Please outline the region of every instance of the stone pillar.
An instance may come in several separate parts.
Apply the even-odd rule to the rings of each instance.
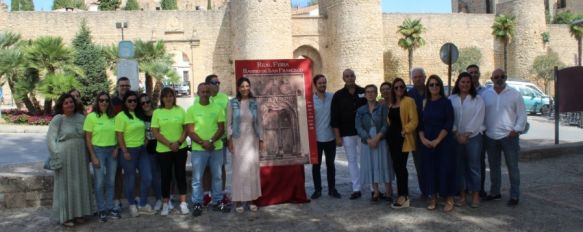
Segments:
[[[545,54],[545,48],[543,43],[541,34],[547,30],[545,18],[545,14],[544,1],[528,1],[517,0],[497,5],[497,14],[504,14],[514,16],[516,25],[515,32],[511,42],[508,47],[508,68],[507,72],[510,78],[529,79],[530,75],[529,70],[534,60],[537,56]]]
[[[233,60],[250,59],[284,59],[293,58],[292,36],[291,29],[291,13],[290,0],[253,0],[239,1],[230,1],[231,28],[233,33]]]
[[[359,85],[374,84],[379,85],[384,81],[383,72],[383,31],[382,14],[380,0],[321,0],[321,8],[325,6],[325,10],[320,9],[320,12],[325,12],[325,18],[321,26],[322,31],[320,41],[320,46],[323,56],[324,72],[329,78],[330,89],[335,90],[343,87],[342,75],[342,71],[347,68],[353,69],[357,77],[356,81]]]

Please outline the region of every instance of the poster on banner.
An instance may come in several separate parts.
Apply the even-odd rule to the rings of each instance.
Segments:
[[[317,162],[317,155],[315,127],[311,80],[311,61],[306,59],[286,59],[282,60],[239,60],[235,61],[236,78],[247,77],[251,82],[251,92],[256,97],[258,104],[258,116],[263,128],[263,135],[266,146],[266,152],[260,155],[260,166],[277,166],[312,163]]]

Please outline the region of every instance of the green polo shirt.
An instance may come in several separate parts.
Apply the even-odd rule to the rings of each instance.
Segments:
[[[165,137],[168,141],[173,142],[177,142],[180,138],[184,131],[185,119],[186,114],[183,108],[179,106],[175,106],[171,109],[161,108],[156,109],[153,113],[151,124],[151,128],[158,128],[161,135]],[[156,151],[160,153],[166,152],[170,152],[171,150],[169,147],[159,142],[158,142],[156,147]],[[183,142],[180,146],[180,148],[186,147],[186,143]]]
[[[205,106],[201,105],[198,101],[187,110],[185,124],[194,124],[194,132],[203,140],[210,140],[215,133],[218,129],[218,123],[224,123],[225,119],[224,110],[216,104],[209,104]],[[192,142],[192,151],[204,151],[205,149],[199,144]],[[215,149],[222,149],[223,145],[221,139],[214,142]]]
[[[91,133],[92,137],[91,143],[96,146],[103,147],[116,146],[117,142],[115,134],[115,119],[107,116],[107,114],[103,113],[99,116],[96,112],[91,112],[86,118],[84,122],[83,129],[85,131]]]
[[[123,132],[124,139],[126,147],[131,148],[139,147],[144,145],[145,133],[145,126],[144,122],[137,117],[134,112],[129,112],[133,117],[133,119],[128,118],[126,114],[122,110],[115,118],[115,132]]]

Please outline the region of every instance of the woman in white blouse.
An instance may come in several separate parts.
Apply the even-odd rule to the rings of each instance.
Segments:
[[[485,105],[482,99],[477,93],[470,74],[466,72],[462,72],[457,79],[452,94],[449,98],[454,109],[455,118],[454,122],[453,129],[457,144],[457,176],[460,189],[460,197],[456,205],[461,206],[466,205],[466,191],[471,192],[472,196],[471,207],[476,208],[479,206],[480,176],[480,154],[483,144],[483,140],[481,135],[484,130]]]

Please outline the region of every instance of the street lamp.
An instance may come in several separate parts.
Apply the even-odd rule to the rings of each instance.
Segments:
[[[124,40],[124,28],[128,28],[128,23],[126,22],[116,22],[116,27],[117,29],[121,29],[122,40]]]

